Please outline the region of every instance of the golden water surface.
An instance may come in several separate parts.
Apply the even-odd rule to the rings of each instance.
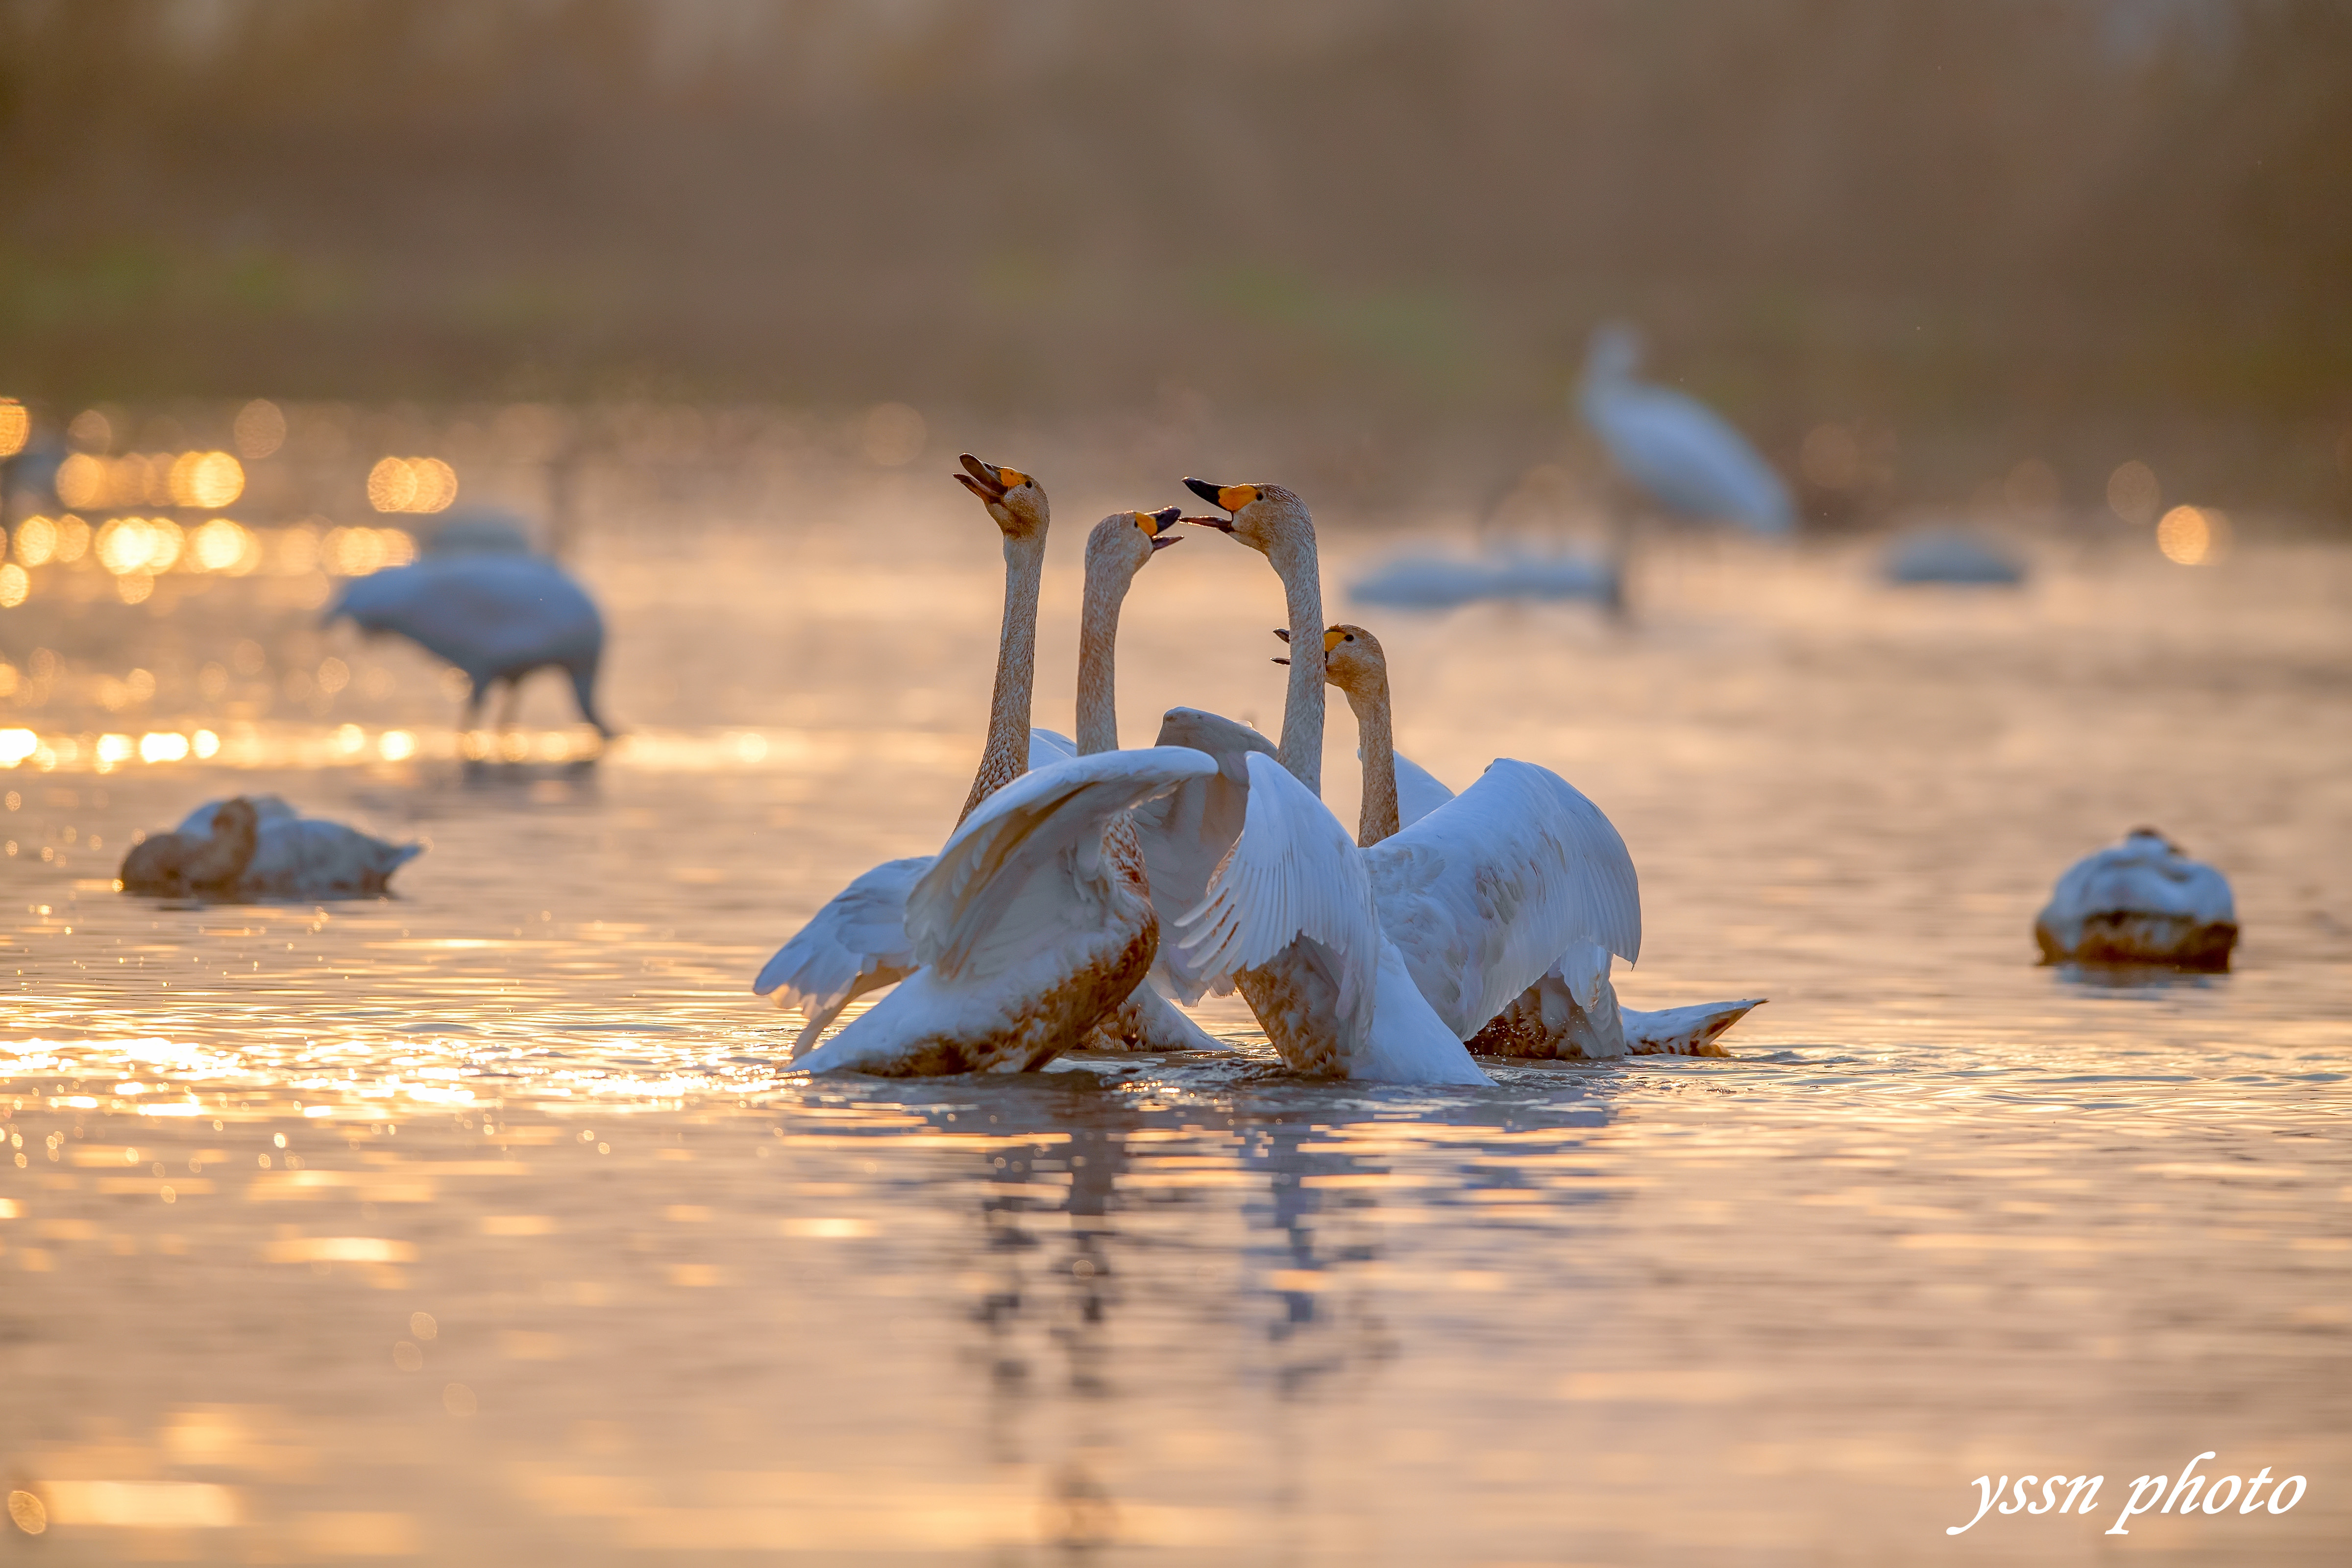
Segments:
[[[468,764],[429,660],[313,626],[324,581],[172,579],[131,606],[47,569],[0,626],[19,688],[0,715],[48,748],[0,775],[5,792],[0,1208],[0,1562],[759,1562],[1643,1564],[2336,1561],[2352,1525],[2352,552],[2280,538],[2188,570],[2135,534],[2047,541],[2021,593],[1880,589],[1863,550],[1660,542],[1639,561],[1630,625],[1573,606],[1472,609],[1429,619],[1348,608],[1340,585],[1392,543],[1324,521],[1328,607],[1381,631],[1396,670],[1402,748],[1459,787],[1504,753],[1556,766],[1612,813],[1643,873],[1645,957],[1619,981],[1630,1005],[1768,995],[1717,1058],[1504,1066],[1475,1093],[1304,1084],[1286,1078],[1234,1000],[1201,1009],[1231,1059],[1070,1059],[1021,1079],[795,1079],[782,1057],[794,1024],[747,993],[759,963],[855,872],[939,843],[968,784],[986,706],[1000,579],[993,528],[937,479],[877,488],[823,526],[597,532],[579,563],[611,618],[606,707],[630,732],[592,765],[556,682],[532,689],[514,746]],[[383,901],[215,906],[123,897],[109,880],[124,847],[209,797],[261,791],[428,847]],[[2036,968],[2028,925],[2059,870],[2144,820],[2231,875],[2247,934],[2234,973],[2169,983]],[[1129,744],[1178,701],[1276,724],[1280,592],[1259,557],[1204,533],[1150,564],[1129,602],[1119,669]],[[2107,1535],[2133,1480],[2213,1450],[2203,1471],[2308,1478],[2291,1511],[2145,1516]],[[1079,536],[1108,497],[1065,500],[1047,595],[1037,721],[1068,727]],[[2104,1474],[2093,1517],[1974,1515],[1977,1476]],[[1352,822],[1352,723],[1334,707],[1326,795]],[[211,758],[139,760],[140,738],[205,731]]]

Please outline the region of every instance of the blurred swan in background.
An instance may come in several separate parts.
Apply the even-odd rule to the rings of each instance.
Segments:
[[[589,595],[552,561],[502,550],[469,549],[447,553],[428,553],[411,564],[387,568],[349,582],[323,617],[322,626],[348,617],[365,634],[403,636],[461,670],[470,682],[460,728],[475,729],[482,700],[495,683],[507,683],[508,694],[501,727],[511,721],[521,678],[541,668],[558,668],[570,678],[581,717],[607,739],[614,732],[595,709],[594,688],[604,637],[602,618]]]
[[[1588,601],[1613,606],[1622,601],[1622,577],[1620,563],[1613,558],[1582,555],[1539,556],[1513,554],[1480,560],[1423,556],[1395,557],[1349,585],[1349,598],[1358,603],[1402,608],[1435,609],[1475,602],[1520,600],[1529,602]]]
[[[1454,1008],[1449,1020],[1475,1052],[1516,1057],[1612,1057],[1633,1053],[1717,1054],[1711,1042],[1760,1002],[1760,998],[1646,1013],[1621,1008],[1609,978],[1612,951],[1631,962],[1639,955],[1639,883],[1622,837],[1597,806],[1556,774],[1523,763],[1498,762],[1462,797],[1393,749],[1391,693],[1383,649],[1367,628],[1342,624],[1327,630],[1322,644],[1327,679],[1345,694],[1359,722],[1363,784],[1358,841],[1370,853],[1378,883],[1384,855],[1409,844],[1486,792],[1498,769],[1526,769],[1533,805],[1517,805],[1525,826],[1538,826],[1567,850],[1564,868],[1545,865],[1549,878],[1564,880],[1586,911],[1581,929],[1549,951],[1556,962],[1522,989],[1501,996],[1480,991],[1474,1005]],[[1454,910],[1454,942],[1492,941],[1498,931],[1479,882],[1477,900]],[[1451,986],[1452,950],[1432,943],[1412,971],[1426,993]],[[1381,888],[1383,920],[1402,902],[1389,888]],[[1487,812],[1510,807],[1499,797]],[[1399,935],[1409,954],[1417,946]]]
[[[1689,519],[1736,522],[1759,534],[1781,537],[1793,530],[1795,514],[1788,486],[1738,431],[1706,405],[1683,393],[1634,379],[1643,354],[1639,333],[1629,324],[1612,321],[1595,330],[1578,389],[1577,406],[1583,422],[1606,448],[1615,468],[1667,513]],[[1592,602],[1612,611],[1624,610],[1631,519],[1615,519],[1606,547],[1596,552],[1544,555],[1508,552],[1477,560],[1426,556],[1393,558],[1349,585],[1349,596],[1360,604],[1435,610],[1479,601]]]
[[[1895,585],[1938,584],[2010,587],[2024,581],[2026,566],[2014,551],[1998,540],[1973,530],[1947,527],[1909,529],[1890,541],[1882,558],[1882,574]]]
[[[2138,826],[2119,844],[2099,851],[2073,866],[2060,878],[2049,903],[2036,918],[2034,933],[2044,962],[2162,965],[2211,971],[2227,970],[2239,935],[2231,890],[2221,872],[2189,858],[2155,828]]]
[[[1210,757],[1181,747],[1079,755],[1025,773],[995,791],[956,829],[907,900],[904,921],[916,967],[888,995],[793,1065],[813,1073],[846,1069],[892,1076],[1034,1070],[1077,1044],[1144,981],[1152,961],[1158,926],[1148,896],[1108,851],[1107,834],[1120,815],[1161,791],[1215,770]]]
[[[1784,535],[1794,527],[1794,510],[1787,486],[1744,437],[1712,410],[1685,394],[1633,379],[1643,354],[1639,332],[1627,322],[1609,322],[1595,330],[1578,392],[1578,407],[1586,425],[1605,446],[1617,468],[1667,511],[1692,519],[1735,521],[1761,534]]]
[[[267,795],[210,802],[194,810],[174,830],[135,845],[123,862],[121,877],[126,892],[171,894],[199,891],[247,898],[318,898],[381,896],[396,868],[423,852],[421,843],[394,844],[333,821],[304,817],[278,795]]]

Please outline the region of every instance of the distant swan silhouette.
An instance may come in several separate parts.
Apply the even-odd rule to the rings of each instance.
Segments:
[[[322,626],[348,617],[365,634],[403,636],[463,671],[470,684],[460,725],[468,731],[476,727],[482,700],[495,684],[505,682],[509,689],[503,722],[510,721],[521,678],[541,668],[558,668],[569,678],[581,717],[608,739],[614,732],[596,708],[594,689],[605,636],[601,616],[584,590],[551,560],[501,551],[471,550],[427,555],[413,563],[383,569],[349,582],[322,618]]]
[[[1630,324],[1612,321],[1593,334],[1578,395],[1578,406],[1586,424],[1603,443],[1618,468],[1667,510],[1691,518],[1736,521],[1760,533],[1785,534],[1794,526],[1794,509],[1785,483],[1740,433],[1712,410],[1685,394],[1634,379],[1643,354],[1640,335]]]

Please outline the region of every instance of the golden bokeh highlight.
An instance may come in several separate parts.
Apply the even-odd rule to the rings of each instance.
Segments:
[[[111,422],[104,413],[97,409],[87,409],[76,415],[68,426],[68,437],[79,447],[86,451],[104,451],[112,445],[113,433]]]
[[[37,1536],[43,1533],[47,1526],[47,1510],[40,1497],[28,1490],[16,1489],[9,1492],[7,1500],[7,1510],[10,1521],[23,1534]]]
[[[2146,527],[2157,521],[2161,504],[2161,486],[2150,466],[2135,458],[2119,465],[2108,478],[2105,496],[2111,511],[2119,519],[2137,527]]]
[[[167,482],[173,502],[182,506],[210,509],[226,506],[242,495],[246,482],[242,467],[236,458],[224,451],[188,452],[174,459],[168,472]]]
[[[251,461],[266,458],[278,450],[286,438],[288,428],[284,414],[276,404],[266,399],[257,399],[245,405],[235,417],[232,437],[240,456]]]
[[[152,574],[169,570],[181,559],[186,537],[178,525],[166,519],[126,517],[111,520],[100,528],[95,545],[100,564],[117,576],[137,574]]]
[[[2226,515],[2213,509],[2182,505],[2167,511],[2157,524],[2156,537],[2158,549],[2168,560],[2182,565],[2214,564],[2225,554],[2231,542],[2231,528]]]
[[[30,413],[22,403],[13,397],[0,398],[0,459],[12,457],[22,450],[30,437]]]
[[[14,608],[25,603],[30,595],[30,574],[24,566],[14,563],[0,565],[0,608]]]
[[[367,492],[370,504],[377,512],[435,513],[445,510],[456,500],[458,480],[452,467],[437,458],[386,458],[377,461],[367,477]]]
[[[190,537],[190,563],[200,570],[239,575],[248,574],[259,563],[260,552],[255,535],[230,518],[215,518],[197,528]]]
[[[58,541],[58,526],[47,516],[34,514],[18,524],[11,542],[12,552],[16,562],[26,567],[47,564],[55,553]]]

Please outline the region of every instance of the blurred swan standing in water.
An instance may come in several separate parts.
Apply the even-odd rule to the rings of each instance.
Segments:
[[[1359,847],[1318,797],[1325,679],[1318,658],[1292,665],[1278,752],[1249,747],[1220,759],[1222,788],[1246,785],[1239,835],[1187,915],[1182,960],[1170,966],[1186,986],[1237,985],[1288,1066],[1311,1074],[1426,1083],[1486,1082],[1461,1043],[1572,938],[1591,934],[1638,945],[1638,912],[1630,864],[1604,817],[1548,771],[1507,760],[1497,762],[1470,794],[1408,835],[1369,850]],[[1295,646],[1318,647],[1324,633],[1312,518],[1295,495],[1275,485],[1218,486],[1190,479],[1187,485],[1233,517],[1198,520],[1266,554],[1285,586]],[[1171,868],[1209,864],[1217,844],[1175,845]],[[1218,811],[1213,784],[1197,815],[1203,830]],[[1616,866],[1594,851],[1613,842]]]
[[[1794,510],[1785,483],[1738,431],[1706,406],[1683,393],[1634,379],[1643,354],[1640,335],[1629,323],[1610,322],[1594,331],[1579,389],[1578,405],[1584,422],[1607,448],[1617,468],[1669,512],[1691,518],[1735,521],[1761,534],[1785,534],[1793,528]]]
[[[541,668],[558,668],[569,677],[582,718],[607,740],[614,733],[595,707],[594,689],[604,637],[602,617],[587,594],[551,560],[503,550],[470,549],[426,555],[411,564],[386,568],[348,583],[321,620],[326,626],[348,616],[365,635],[401,635],[460,669],[470,681],[460,728],[476,728],[482,700],[493,686],[503,681],[509,688],[499,727],[512,724],[521,679]]]
[[[301,816],[279,796],[267,795],[210,802],[195,809],[172,832],[144,839],[127,854],[119,876],[127,893],[173,895],[198,892],[246,898],[368,897],[383,894],[393,872],[423,851],[420,843],[394,845],[341,824]]]
[[[2210,971],[2227,970],[2239,935],[2231,890],[2221,872],[2189,858],[2155,828],[2138,826],[2119,844],[2095,853],[2065,871],[2035,922],[2034,932],[2044,963],[2156,964]]]
[[[1738,430],[1703,404],[1683,393],[1634,379],[1643,354],[1639,333],[1629,324],[1612,321],[1595,331],[1578,389],[1577,406],[1582,421],[1608,451],[1616,468],[1665,511],[1688,519],[1733,521],[1765,536],[1785,536],[1794,526],[1794,507],[1785,483]],[[1505,554],[1476,561],[1416,556],[1393,559],[1351,584],[1349,595],[1358,603],[1436,610],[1475,602],[1585,600],[1623,611],[1632,520],[1621,512],[1613,520],[1607,545],[1597,553],[1550,555]]]
[[[1549,784],[1551,821],[1574,835],[1570,861],[1578,896],[1601,918],[1555,952],[1558,960],[1522,992],[1501,998],[1481,995],[1475,1007],[1458,1010],[1464,1037],[1474,1052],[1517,1057],[1612,1057],[1628,1054],[1719,1054],[1711,1041],[1760,1002],[1759,998],[1649,1013],[1621,1009],[1609,977],[1612,951],[1632,962],[1638,954],[1640,931],[1638,880],[1622,838],[1597,806],[1549,771],[1513,763]],[[1433,814],[1466,805],[1486,785],[1485,777],[1462,797],[1393,749],[1391,695],[1384,652],[1370,631],[1343,623],[1324,633],[1323,658],[1328,681],[1345,694],[1359,723],[1363,784],[1358,842],[1366,847],[1410,841]],[[1493,924],[1479,907],[1461,910],[1454,942],[1491,937]],[[1450,984],[1444,948],[1432,946],[1429,962],[1413,969],[1424,990]]]

